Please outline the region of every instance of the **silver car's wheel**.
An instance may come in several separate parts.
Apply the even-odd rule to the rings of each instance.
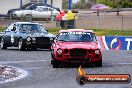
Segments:
[[[3,38],[2,37],[0,44],[0,48],[3,49],[7,49],[7,46],[6,46]]]
[[[30,21],[31,23],[32,19],[32,15],[30,14],[26,14],[25,16],[25,20],[28,21]]]

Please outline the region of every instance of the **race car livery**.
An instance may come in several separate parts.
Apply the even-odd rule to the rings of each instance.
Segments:
[[[45,28],[40,24],[39,23],[23,22],[14,22],[16,23],[11,23],[6,29],[0,36],[0,48],[3,49],[7,49],[7,47],[18,47],[18,48],[20,51],[25,50],[36,50],[38,48],[43,48],[50,49],[54,38],[55,38],[55,35],[49,34]]]
[[[53,67],[59,67],[60,63],[86,63],[84,64],[90,63],[94,64],[96,66],[101,67],[102,65],[102,54],[99,46],[97,42],[95,34],[92,30],[76,29],[70,29],[66,30],[60,30],[60,31],[54,40],[54,41],[51,47],[51,55],[52,59],[51,62],[53,65]]]

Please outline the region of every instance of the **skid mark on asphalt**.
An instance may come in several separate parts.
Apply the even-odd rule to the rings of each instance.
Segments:
[[[29,74],[25,70],[18,68],[17,67],[7,66],[7,70],[9,70],[9,71],[4,71],[6,75],[7,74],[7,75],[1,76],[4,79],[0,80],[0,84],[7,83],[7,82],[15,81],[21,79],[25,77]],[[10,76],[10,75],[14,75],[14,76]],[[13,70],[14,70],[14,71]],[[12,72],[13,71],[13,72]]]
[[[0,64],[4,64],[17,63],[26,63],[39,62],[49,62],[51,60],[29,60],[25,61],[12,61],[0,62]]]

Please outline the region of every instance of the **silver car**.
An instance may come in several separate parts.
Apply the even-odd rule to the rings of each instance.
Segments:
[[[57,10],[50,7],[42,6],[36,6],[38,7],[34,10],[24,10],[14,11],[13,15],[16,17],[20,18],[21,17],[27,17],[31,16],[33,18],[49,18],[52,16],[50,15],[57,16],[55,15],[59,14],[59,10],[58,12]]]

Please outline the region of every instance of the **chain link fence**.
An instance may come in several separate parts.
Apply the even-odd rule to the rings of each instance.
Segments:
[[[116,15],[118,14],[113,12],[109,13],[100,13],[100,16],[97,16],[97,13],[84,13],[80,12],[77,14],[76,14],[78,17],[79,18],[75,20],[74,26],[76,26],[73,28],[91,29],[89,28],[105,29],[116,29],[123,30],[121,29],[125,30],[132,29],[132,11],[126,12],[128,11],[123,11],[125,12],[120,12],[120,15]],[[7,18],[2,18],[1,16],[0,21],[0,26],[8,26],[8,24],[10,24],[12,22],[25,21],[29,21],[30,23],[30,21],[39,23],[43,24],[46,28],[56,28],[56,21],[53,21],[53,23],[50,19],[44,20],[38,21],[40,20],[30,20],[32,19],[30,15],[28,19],[28,17],[24,19],[20,18],[22,19],[15,19],[15,20],[11,18],[5,19]],[[68,24],[70,23],[66,23]],[[65,25],[67,26],[69,25]]]
[[[96,16],[96,14],[80,14],[78,15],[78,19],[76,21],[76,28],[82,28],[87,29],[91,28],[104,29],[124,29],[122,30],[128,29],[132,29],[132,23],[131,25],[132,21],[132,13],[130,14],[125,13],[118,15],[115,14],[117,13],[107,13],[109,14],[105,13],[101,13],[100,16]]]

